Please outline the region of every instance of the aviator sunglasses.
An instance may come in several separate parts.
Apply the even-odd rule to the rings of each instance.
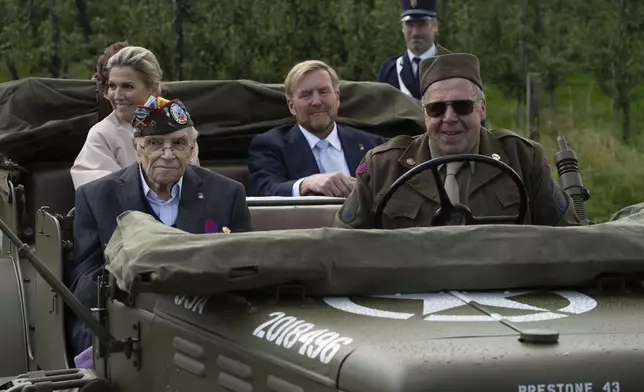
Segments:
[[[456,101],[451,101],[433,102],[422,105],[427,115],[427,116],[436,118],[437,117],[442,117],[446,112],[448,106],[451,106],[457,115],[468,115],[472,113],[474,108],[474,104],[478,101],[466,100],[454,100]]]

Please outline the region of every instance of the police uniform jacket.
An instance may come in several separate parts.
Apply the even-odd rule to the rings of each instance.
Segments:
[[[388,58],[382,65],[379,71],[377,81],[387,83],[400,90],[404,93],[421,100],[419,81],[415,77],[410,59],[406,51],[401,54]],[[436,55],[446,54],[451,52],[436,43]]]

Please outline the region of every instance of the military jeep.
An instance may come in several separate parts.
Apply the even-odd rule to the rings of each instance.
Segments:
[[[396,230],[348,230],[332,228],[333,217],[343,200],[323,197],[287,198],[247,198],[253,221],[252,233],[192,235],[166,226],[139,212],[124,212],[106,251],[106,271],[99,282],[99,302],[91,311],[79,304],[61,282],[63,268],[73,255],[73,188],[68,170],[90,126],[97,122],[92,82],[32,78],[0,85],[0,152],[4,157],[0,179],[0,227],[3,232],[0,284],[3,317],[0,321],[0,391],[80,390],[85,391],[521,391],[638,391],[643,389],[644,343],[644,204],[619,212],[611,222],[594,225],[584,217],[583,202],[588,196],[575,169],[574,155],[562,138],[557,160],[561,185],[573,196],[584,226],[563,228],[497,224],[434,227]],[[201,165],[246,183],[245,154],[252,135],[293,121],[285,106],[282,86],[243,81],[166,82],[163,96],[180,98],[188,107],[200,132]],[[387,85],[364,82],[342,82],[341,122],[386,136],[424,132],[419,103]],[[65,341],[64,314],[73,311],[94,330],[93,369],[76,369]],[[212,102],[222,102],[221,110],[212,110]]]

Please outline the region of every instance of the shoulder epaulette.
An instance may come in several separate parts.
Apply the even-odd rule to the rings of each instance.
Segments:
[[[493,129],[495,130],[490,130],[490,131],[494,136],[497,140],[502,140],[501,139],[509,137],[513,137],[521,140],[522,141],[531,145],[533,145],[536,143],[535,141],[530,139],[510,130],[506,129]]]
[[[376,154],[395,149],[404,149],[408,148],[410,144],[416,139],[412,136],[406,135],[399,135],[390,139],[386,142],[380,145],[373,148],[372,150],[372,154]]]

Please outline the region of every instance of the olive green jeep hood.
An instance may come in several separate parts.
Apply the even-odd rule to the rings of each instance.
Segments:
[[[352,230],[335,228],[218,234],[192,234],[164,225],[145,213],[128,211],[118,217],[116,230],[106,248],[107,269],[116,278],[119,288],[126,291],[177,294],[212,294],[236,290],[248,290],[288,283],[303,285],[308,293],[316,295],[392,294],[456,289],[471,290],[542,286],[572,286],[583,285],[604,274],[632,274],[644,272],[644,211],[603,224],[577,227],[555,227],[512,225],[457,226],[392,230]]]
[[[143,360],[159,370],[171,362],[196,384],[223,372],[253,369],[253,378],[235,377],[236,386],[257,387],[268,382],[270,390],[323,390],[386,392],[399,391],[516,391],[520,392],[615,391],[638,390],[642,384],[641,368],[644,364],[644,293],[641,288],[610,290],[593,280],[599,276],[633,277],[644,271],[644,210],[635,208],[621,214],[611,222],[593,226],[563,228],[503,225],[392,230],[325,229],[194,235],[171,228],[140,212],[124,212],[105,251],[108,269],[119,288],[134,295],[139,303],[147,303],[153,325],[143,333]],[[117,300],[110,305],[110,319],[114,321],[131,311]],[[173,384],[174,372],[160,375],[159,386]],[[525,337],[553,336],[546,344]],[[112,321],[128,330],[132,322]],[[177,361],[199,351],[201,356]]]

